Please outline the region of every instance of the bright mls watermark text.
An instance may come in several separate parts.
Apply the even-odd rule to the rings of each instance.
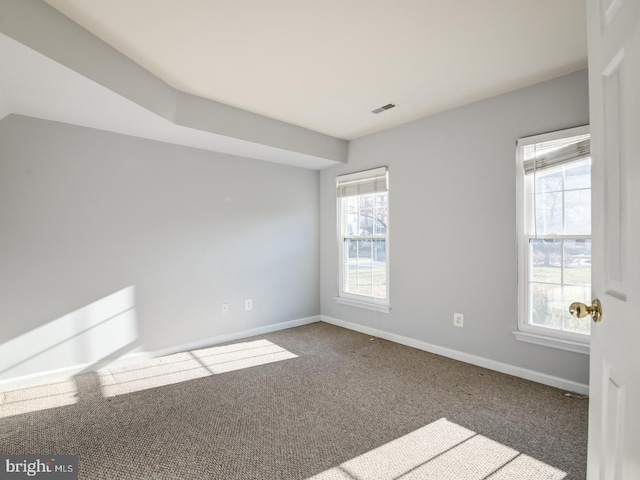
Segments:
[[[68,480],[78,480],[78,455],[0,455],[0,480],[27,479]]]

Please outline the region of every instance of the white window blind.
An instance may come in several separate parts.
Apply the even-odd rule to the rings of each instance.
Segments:
[[[549,178],[547,174],[551,169],[566,168],[568,164],[590,159],[590,135],[586,133],[564,138],[556,138],[548,139],[537,137],[531,137],[519,140],[517,145],[522,147],[524,172],[526,177],[532,178],[530,185],[532,189],[533,213],[532,217],[534,238],[539,238],[541,220],[554,220],[548,215],[543,212],[557,213],[549,202],[555,204],[564,202],[564,192],[560,200],[560,191],[564,191],[564,181],[560,178],[554,187],[548,186]],[[551,233],[547,225],[542,230],[547,233]],[[534,143],[530,141],[536,138],[543,140]],[[558,234],[569,232],[563,231],[552,232]],[[543,191],[538,191],[541,186]],[[540,200],[545,200],[541,205]],[[562,177],[560,171],[558,175]]]
[[[571,143],[567,143],[567,139],[563,139],[531,145],[525,152],[525,159],[523,163],[525,174],[534,174],[536,170],[541,170],[584,159],[590,157],[590,141],[588,135],[573,137]]]
[[[387,174],[387,166],[374,169],[340,176],[337,177],[337,197],[340,198],[375,193],[380,193],[388,191]]]

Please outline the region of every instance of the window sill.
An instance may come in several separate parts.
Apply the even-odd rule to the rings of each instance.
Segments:
[[[563,339],[546,335],[522,331],[514,331],[513,333],[517,340],[525,342],[564,350],[582,354],[589,355],[590,351],[590,344],[573,340]]]
[[[380,304],[376,303],[371,303],[352,299],[341,297],[334,297],[337,303],[365,309],[367,309],[384,313],[389,313],[391,308],[389,305]]]

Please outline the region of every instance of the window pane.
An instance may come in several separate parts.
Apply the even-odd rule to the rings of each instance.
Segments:
[[[591,163],[590,159],[577,162],[568,165],[564,167],[565,183],[565,190],[584,188],[590,188],[591,184]]]
[[[387,235],[387,229],[388,215],[384,212],[378,212],[376,215],[376,228],[375,235]]]
[[[387,291],[386,284],[386,239],[377,239],[371,241],[372,247],[372,268],[373,296],[377,298],[386,298]]]
[[[344,281],[345,291],[356,294],[367,295],[371,296],[371,284],[370,280],[371,274],[370,262],[371,248],[368,240],[350,239],[346,239],[344,248],[346,253],[345,258],[344,272],[345,276]]]
[[[578,234],[590,235],[591,231],[591,193],[590,189],[581,190],[566,191],[564,203],[565,211],[565,233],[580,235]]]
[[[372,256],[372,242],[367,239],[357,240],[358,250],[358,257],[362,259],[362,258],[366,258],[370,259]]]
[[[536,225],[538,235],[560,234],[563,230],[563,207],[562,192],[555,193],[544,193],[535,195],[536,199],[535,210],[536,208]]]
[[[386,298],[386,239],[371,240],[367,239],[345,239],[344,244],[345,253],[344,276],[343,282],[345,291],[354,294],[370,296],[377,298]]]
[[[360,205],[359,230],[358,235],[373,235],[373,225],[374,195],[363,195],[359,197],[360,201]]]
[[[357,197],[345,197],[342,199],[344,212],[343,219],[344,223],[343,228],[343,234],[347,236],[357,235],[358,231],[358,206]]]
[[[532,307],[530,312],[531,324],[535,325],[575,333],[590,334],[590,317],[579,319],[572,316],[569,312],[569,307],[572,302],[577,301],[585,303],[589,303],[590,287],[562,286],[538,284],[531,283]]]
[[[375,224],[375,228],[374,235],[387,235],[388,214],[387,197],[387,192],[380,194],[376,194]]]
[[[537,193],[554,192],[561,191],[563,187],[563,175],[562,168],[557,167],[538,171],[535,174],[535,189]]]
[[[530,242],[530,256],[532,264],[530,270],[530,279],[535,282],[550,283],[560,284],[562,281],[562,242],[558,240],[552,240],[532,239]]]
[[[563,320],[563,309],[562,286],[558,285],[549,285],[530,282],[530,296],[531,300],[529,316],[530,315],[530,324],[556,329],[561,329]]]
[[[564,240],[564,283],[570,285],[586,286],[590,288],[591,280],[591,240]]]
[[[588,319],[574,319],[569,312],[569,307],[572,302],[577,301],[588,303],[590,295],[591,275],[591,241],[578,239],[574,240],[555,240],[532,239],[530,243],[530,269],[531,273],[529,319],[531,324],[575,333],[590,334],[590,324]]]

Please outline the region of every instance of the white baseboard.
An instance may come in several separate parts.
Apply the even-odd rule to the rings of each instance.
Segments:
[[[321,321],[320,316],[318,315],[290,321],[278,323],[232,333],[221,335],[162,349],[157,350],[153,352],[154,357],[168,355],[181,352],[199,349],[219,344],[282,330],[314,323]]]
[[[431,344],[418,340],[346,321],[327,316],[319,315],[221,335],[152,351],[144,351],[127,354],[111,362],[110,366],[117,366],[166,355],[203,348],[214,345],[322,321],[331,324],[381,338],[401,344],[485,368],[583,395],[588,395],[588,385],[575,382],[550,375],[518,367],[482,357]],[[64,368],[37,373],[9,379],[0,380],[0,392],[60,381],[92,368],[92,364],[88,363]]]
[[[471,364],[521,378],[582,395],[588,395],[589,389],[588,385],[511,365],[482,357],[435,345],[422,341],[361,325],[327,316],[321,314],[320,319],[324,322],[384,339],[397,343]]]
[[[126,354],[109,362],[109,366],[120,366],[144,360],[186,351],[194,350],[228,342],[313,323],[321,321],[320,316],[312,316],[294,320],[221,335],[151,351],[138,351]],[[63,368],[36,373],[13,378],[0,380],[0,393],[2,392],[62,381],[80,373],[95,369],[95,363],[86,363]]]

